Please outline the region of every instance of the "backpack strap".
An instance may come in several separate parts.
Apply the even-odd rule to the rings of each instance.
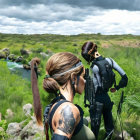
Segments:
[[[49,124],[52,131],[52,119],[55,112],[60,105],[66,102],[70,102],[66,100],[62,100],[56,103],[56,104],[51,111],[49,115]]]
[[[78,133],[81,129],[83,125],[83,117],[84,113],[82,109],[79,105],[75,104],[75,106],[79,109],[80,115],[81,118],[74,131],[73,135],[75,136],[77,133],[78,135]]]
[[[44,113],[43,117],[44,115],[44,124],[46,122],[47,124],[48,120],[49,112],[51,108],[53,105],[54,104],[60,101],[61,99],[66,100],[64,96],[61,94],[60,95],[53,99],[50,104],[46,106]]]

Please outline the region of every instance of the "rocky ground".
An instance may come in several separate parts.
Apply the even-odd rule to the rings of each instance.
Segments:
[[[36,139],[41,140],[45,139],[44,131],[44,127],[42,126],[38,126],[38,125],[34,116],[32,115],[31,114],[32,110],[32,106],[31,104],[27,104],[23,106],[23,111],[27,118],[28,119],[21,121],[23,122],[16,123],[18,122],[13,122],[8,124],[8,128],[7,128],[6,132],[8,136],[6,139],[11,140],[38,140]],[[7,119],[8,118],[13,116],[13,112],[9,109],[8,108],[6,115]],[[0,131],[4,131],[5,130],[1,127],[0,126]]]

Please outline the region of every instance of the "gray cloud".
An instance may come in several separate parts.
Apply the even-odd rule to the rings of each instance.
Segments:
[[[79,21],[83,21],[86,16],[90,14],[94,15],[98,13],[98,12],[97,8],[93,7],[89,7],[88,10],[86,8],[82,9],[78,7],[76,8],[74,8],[68,5],[61,4],[55,4],[48,6],[46,6],[42,4],[36,4],[38,5],[33,5],[29,8],[25,8],[25,6],[13,6],[5,7],[0,9],[0,15],[7,16],[5,17],[15,18],[27,21],[45,21],[50,22],[54,21],[69,20]]]
[[[140,1],[138,0],[84,0],[86,1],[82,0],[84,1],[78,0],[58,0],[60,1],[56,0],[53,0],[53,2],[65,3],[75,6],[83,7],[92,6],[96,6],[107,9],[115,9],[130,10],[140,10]]]
[[[139,17],[140,13],[140,1],[138,0],[84,0],[27,0],[0,0],[0,32],[7,33],[19,33],[28,34],[45,33],[64,34],[68,34],[91,33],[97,33],[99,32],[103,34],[140,34],[140,30],[139,25],[140,21]]]
[[[140,10],[140,1],[138,0],[13,0],[15,1],[9,0],[0,0],[0,3],[1,7],[6,6],[18,6],[23,5],[27,7],[31,7],[29,6],[39,4],[50,5],[58,3],[61,4],[66,4],[77,7],[81,7],[96,6],[107,9],[114,9],[131,10]]]
[[[42,21],[50,22],[55,21],[57,22],[63,20],[83,21],[85,20],[86,16],[91,15],[95,15],[100,13],[99,11],[103,10],[104,8],[109,9],[121,9],[136,10],[140,10],[140,1],[138,0],[119,0],[121,1],[115,0],[67,0],[13,0],[15,1],[9,0],[0,0],[0,15],[12,18],[15,18],[23,20],[30,22],[35,21],[39,22]]]

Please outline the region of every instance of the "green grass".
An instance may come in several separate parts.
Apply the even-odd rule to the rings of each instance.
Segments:
[[[27,61],[30,61],[32,58],[38,56],[41,60],[41,66],[40,64],[41,75],[38,80],[38,82],[41,98],[43,109],[50,102],[51,98],[48,93],[45,92],[42,87],[42,82],[45,75],[45,67],[47,60],[50,56],[43,58],[38,52],[45,52],[51,55],[54,53],[68,51],[73,53],[82,60],[85,67],[89,67],[86,61],[80,56],[81,47],[85,41],[93,41],[97,43],[99,48],[99,53],[106,57],[110,57],[114,59],[124,70],[128,76],[129,80],[128,85],[124,90],[124,101],[122,111],[122,119],[124,123],[124,129],[128,131],[136,140],[139,140],[140,134],[138,131],[140,128],[140,116],[139,118],[140,112],[140,71],[139,73],[140,67],[140,36],[126,35],[112,35],[90,34],[84,34],[68,36],[62,35],[52,35],[48,34],[40,35],[28,35],[0,34],[0,49],[9,48],[11,53],[15,53],[17,56],[20,55],[20,49],[26,49],[34,52],[28,56],[24,56]],[[0,112],[4,115],[7,108],[11,108],[15,112],[17,112],[15,117],[9,121],[20,121],[24,118],[24,114],[22,112],[22,107],[25,103],[32,102],[32,95],[31,90],[30,83],[22,79],[17,76],[10,73],[5,63],[0,61],[1,68],[0,66]],[[113,110],[113,115],[115,119],[116,117],[117,106],[119,102],[122,89],[114,93],[109,93],[111,98],[114,103]],[[84,94],[80,95],[76,95],[73,102],[78,104],[83,108],[85,112],[85,116],[89,115],[88,109],[84,107]],[[118,83],[120,79],[120,75],[116,71],[116,78]],[[119,125],[117,121],[116,126],[117,130],[120,131]],[[102,136],[105,130],[101,130],[100,133]],[[106,48],[103,47],[104,44],[108,44]],[[102,125],[103,128],[103,122]]]
[[[23,79],[16,75],[12,74],[11,73],[8,69],[6,63],[7,62],[4,62],[0,61],[0,96],[0,111],[2,114],[2,119],[5,119],[6,110],[10,108],[13,112],[14,114],[13,118],[8,118],[8,120],[6,121],[10,122],[14,121],[19,122],[25,119],[25,115],[23,113],[22,108],[24,104],[28,103],[32,103],[32,98],[31,87],[29,82]]]

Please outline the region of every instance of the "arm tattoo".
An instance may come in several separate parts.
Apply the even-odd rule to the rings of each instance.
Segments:
[[[62,131],[67,134],[71,134],[74,128],[75,122],[76,122],[71,108],[68,104],[67,106],[62,109],[59,121],[59,124],[58,129]]]

